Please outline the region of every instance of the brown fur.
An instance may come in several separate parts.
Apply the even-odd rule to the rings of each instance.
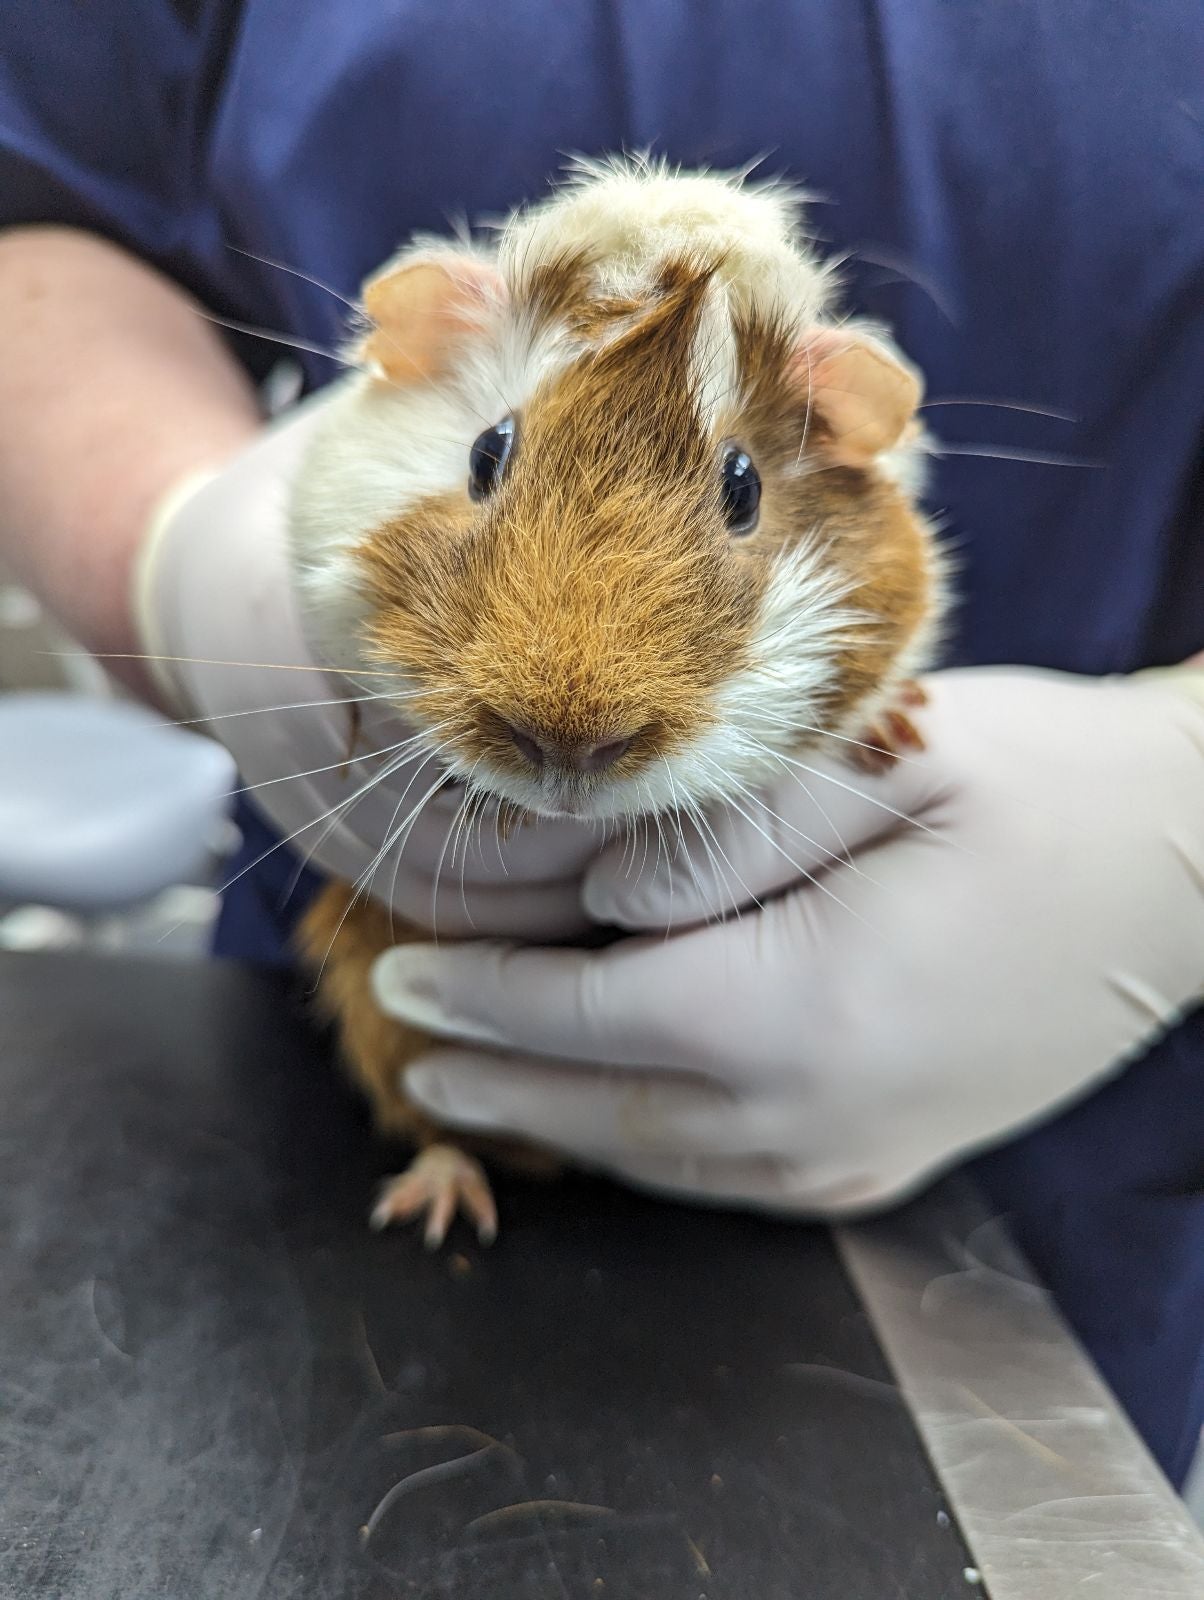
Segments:
[[[368,641],[371,658],[402,670],[417,692],[409,707],[467,760],[522,771],[506,723],[567,743],[596,744],[635,735],[614,773],[622,778],[671,753],[706,729],[716,689],[746,662],[774,560],[803,537],[822,537],[834,568],[856,585],[849,601],[875,625],[841,650],[827,719],[835,728],[883,684],[932,604],[924,531],[901,492],[881,476],[825,460],[829,434],[797,375],[793,335],[784,327],[750,320],[738,329],[740,389],[714,438],[705,427],[690,381],[693,342],[714,267],[669,262],[648,300],[590,298],[588,261],[571,255],[541,268],[525,286],[532,318],[560,322],[587,345],[577,359],[536,393],[519,418],[515,453],[499,490],[479,506],[460,491],[433,498],[378,528],[359,551],[366,588],[375,600]],[[345,1052],[384,1132],[424,1143],[439,1131],[405,1104],[398,1088],[399,1071],[427,1044],[422,1036],[379,1015],[367,977],[376,954],[415,933],[390,929],[386,914],[368,902],[347,909],[351,891],[336,885],[320,899],[302,929],[304,949],[314,964],[324,961],[321,1001],[341,1025]],[[758,465],[764,487],[760,523],[753,537],[733,540],[724,524],[716,466],[723,439],[737,439]]]
[[[839,652],[834,680],[838,689],[826,708],[828,721],[837,727],[888,678],[893,664],[931,610],[932,600],[926,532],[899,488],[877,473],[829,463],[824,454],[829,438],[824,419],[809,403],[809,393],[790,376],[795,366],[793,344],[787,329],[751,320],[737,330],[745,404],[730,417],[729,428],[760,466],[764,486],[761,519],[756,535],[736,550],[764,567],[814,529],[823,541],[835,570],[856,586],[849,602],[874,620],[874,627]]]
[[[373,901],[355,898],[350,886],[335,882],[321,892],[301,922],[297,936],[301,955],[319,974],[318,1001],[326,1017],[337,1025],[341,1054],[352,1077],[369,1102],[375,1127],[385,1137],[416,1148],[444,1141],[440,1128],[403,1097],[399,1075],[432,1043],[425,1034],[382,1014],[371,989],[371,967],[385,949],[423,937],[416,930],[392,923],[388,913]],[[511,1141],[458,1138],[456,1142],[466,1149],[532,1176],[552,1175],[560,1165],[549,1153]]]
[[[755,618],[763,579],[731,555],[719,508],[712,453],[687,382],[691,341],[709,274],[678,275],[649,312],[607,344],[588,352],[535,396],[522,420],[512,468],[500,490],[483,508],[455,495],[432,501],[381,529],[361,550],[369,591],[380,598],[370,634],[370,655],[383,662],[402,663],[424,695],[413,703],[417,715],[452,720],[450,735],[468,756],[521,770],[521,761],[498,725],[502,719],[568,743],[598,743],[641,732],[615,773],[622,776],[695,734],[706,723],[711,692],[737,665]]]

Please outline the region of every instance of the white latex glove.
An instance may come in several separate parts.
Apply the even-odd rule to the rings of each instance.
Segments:
[[[519,829],[503,843],[491,825],[456,845],[462,789],[437,790],[440,774],[432,764],[405,759],[411,731],[386,699],[373,696],[373,677],[322,670],[307,649],[293,597],[287,558],[286,513],[290,485],[331,391],[323,391],[266,428],[250,447],[216,473],[181,485],[162,505],[143,546],[135,607],[145,651],[156,658],[160,694],[184,719],[202,724],[229,749],[257,806],[298,854],[326,873],[351,882],[366,878],[383,844],[413,815],[400,857],[396,843],[371,879],[371,892],[402,919],[449,936],[477,933],[548,941],[578,934],[589,925],[578,898],[581,866],[599,847],[599,834],[585,825],[548,821]],[[360,712],[360,733],[351,762],[352,715]],[[402,764],[377,784],[383,766],[395,759]]]
[[[838,1216],[895,1202],[947,1165],[1046,1116],[1105,1078],[1204,995],[1204,674],[1099,681],[1013,668],[937,674],[921,722],[930,750],[873,779],[820,759],[779,782],[754,825],[736,813],[716,820],[712,852],[759,895],[789,889],[738,919],[589,952],[515,949],[498,943],[395,949],[377,962],[377,996],[393,1015],[465,1044],[433,1051],[405,1072],[406,1091],[439,1120],[460,1128],[527,1135],[640,1184],[711,1200]],[[585,899],[596,918],[640,929],[705,916],[725,893],[715,878],[694,884],[681,853],[638,882],[605,855],[586,876]],[[701,838],[686,834],[695,866],[708,860]],[[830,860],[840,834],[853,861]],[[800,884],[799,867],[820,870],[819,882]]]

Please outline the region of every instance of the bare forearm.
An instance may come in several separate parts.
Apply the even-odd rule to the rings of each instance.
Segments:
[[[137,650],[129,603],[132,565],[146,522],[160,496],[181,476],[231,455],[260,425],[255,396],[247,379],[189,297],[172,282],[104,240],[72,230],[46,227],[0,233],[0,392],[0,556],[86,646],[99,653]],[[146,686],[136,667],[120,673],[138,689]]]

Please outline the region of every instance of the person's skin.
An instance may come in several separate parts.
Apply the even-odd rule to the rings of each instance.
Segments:
[[[215,329],[181,287],[96,235],[59,227],[28,227],[0,232],[0,543],[0,559],[88,649],[103,657],[139,649],[130,608],[131,566],[157,500],[187,473],[228,458],[258,432],[260,417],[253,388]],[[137,692],[151,699],[149,681],[137,662],[115,660],[110,669]]]

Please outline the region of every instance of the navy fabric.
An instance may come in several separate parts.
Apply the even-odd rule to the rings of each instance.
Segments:
[[[215,955],[277,967],[290,967],[295,963],[288,936],[324,884],[321,876],[306,865],[303,855],[282,842],[247,796],[239,796],[233,817],[241,835],[241,845],[225,867],[226,885],[214,939]]]
[[[957,454],[939,464],[932,495],[959,558],[961,599],[949,660],[1028,662],[1096,674],[1177,660],[1204,646],[1204,383],[1204,44],[1197,0],[966,3],[938,0],[517,0],[505,8],[467,0],[246,0],[75,7],[68,30],[41,0],[7,0],[0,12],[0,221],[62,219],[125,241],[225,313],[319,342],[338,338],[344,308],[313,285],[235,253],[238,246],[316,275],[346,295],[412,229],[496,211],[542,191],[564,152],[650,146],[684,162],[734,166],[756,156],[819,193],[812,226],[833,249],[854,252],[847,270],[851,303],[890,322],[927,374],[932,400],[1003,399],[1062,412],[1071,421],[985,407],[933,406],[926,417],[948,444],[1071,455],[1093,466],[1041,466]],[[1199,1017],[1092,1100],[976,1166],[1171,1476],[1180,1482],[1204,1413],[1204,1025]],[[290,852],[280,849],[241,879],[221,925],[224,952],[282,959]],[[248,821],[247,863],[272,844]],[[310,359],[311,385],[333,375],[329,362]]]

